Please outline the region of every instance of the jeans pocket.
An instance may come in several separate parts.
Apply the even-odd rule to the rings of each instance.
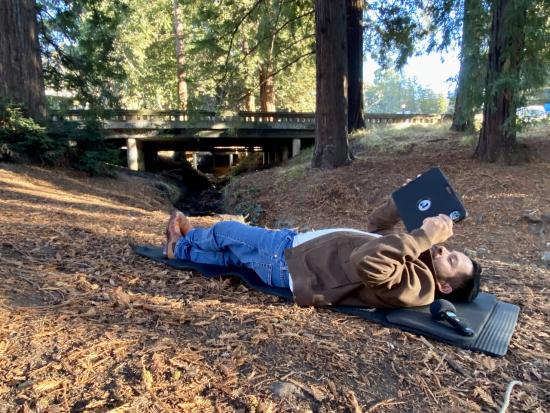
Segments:
[[[262,262],[251,262],[250,265],[251,267],[265,284],[272,286],[272,279],[273,265],[268,263]]]

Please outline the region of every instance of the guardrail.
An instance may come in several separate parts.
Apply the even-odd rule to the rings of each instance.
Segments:
[[[315,113],[307,112],[248,112],[242,111],[232,115],[221,115],[217,112],[205,111],[188,111],[170,110],[160,111],[138,110],[105,110],[98,115],[99,119],[105,121],[121,121],[125,122],[144,121],[187,122],[199,121],[255,123],[310,123],[314,128],[315,120]],[[400,114],[364,113],[364,120],[366,125],[402,123],[438,123],[444,120],[452,119],[452,115],[428,114]],[[81,121],[93,113],[86,110],[70,110],[63,112],[52,112],[50,116],[51,120],[56,121],[60,120]]]

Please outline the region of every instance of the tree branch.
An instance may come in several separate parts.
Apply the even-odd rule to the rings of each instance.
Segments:
[[[230,43],[228,48],[224,65],[225,69],[224,71],[224,75],[222,78],[222,83],[225,79],[227,74],[227,68],[229,61],[230,54],[232,49],[235,36],[241,25],[252,13],[264,0],[257,0],[254,4],[241,18],[237,23],[231,34]]]
[[[315,50],[312,50],[307,53],[303,54],[299,56],[287,63],[277,70],[272,73],[270,77],[272,78],[276,76],[278,74],[299,61],[311,55],[315,54]],[[246,93],[239,96],[237,100],[238,101],[240,101],[246,97],[250,92],[246,92]],[[268,76],[264,81],[260,82],[259,83],[257,87],[261,87],[269,78]]]
[[[269,35],[265,36],[261,39],[251,48],[244,54],[243,58],[238,61],[237,64],[238,65],[242,64],[252,53],[258,49],[258,48],[264,41],[273,37],[280,32],[289,24],[300,19],[309,15],[314,14],[314,10],[312,10],[295,17],[287,21],[273,32]],[[301,41],[309,37],[314,37],[314,33],[306,36],[295,42],[293,44],[299,43]],[[226,74],[224,70],[224,75],[221,77],[224,81],[227,76],[227,72]],[[283,50],[289,50],[287,48]],[[231,51],[229,49],[228,53]],[[227,66],[224,67],[227,69]]]

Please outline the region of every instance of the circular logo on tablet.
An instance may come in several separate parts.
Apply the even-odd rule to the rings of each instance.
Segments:
[[[450,213],[449,216],[452,220],[458,220],[461,216],[460,212],[455,210]]]
[[[427,199],[423,199],[419,201],[417,205],[419,211],[424,212],[428,210],[431,206],[431,200]]]

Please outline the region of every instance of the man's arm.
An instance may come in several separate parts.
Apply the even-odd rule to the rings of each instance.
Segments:
[[[367,219],[367,224],[368,232],[376,233],[381,232],[390,232],[399,221],[400,217],[394,202],[390,195],[390,197],[370,214]]]
[[[351,256],[351,261],[355,268],[360,279],[388,307],[407,307],[425,305],[432,302],[435,294],[435,280],[429,268],[418,259],[421,253],[429,249],[432,244],[430,240],[421,228],[408,233],[390,234],[371,241],[354,250]]]
[[[433,245],[444,241],[452,235],[452,220],[445,216],[440,216],[425,219],[421,228],[408,233],[392,234],[372,240],[353,251],[351,261],[362,281],[372,290],[389,306],[415,306],[427,304],[433,300],[435,291],[435,280],[430,268],[419,260],[419,256]]]

